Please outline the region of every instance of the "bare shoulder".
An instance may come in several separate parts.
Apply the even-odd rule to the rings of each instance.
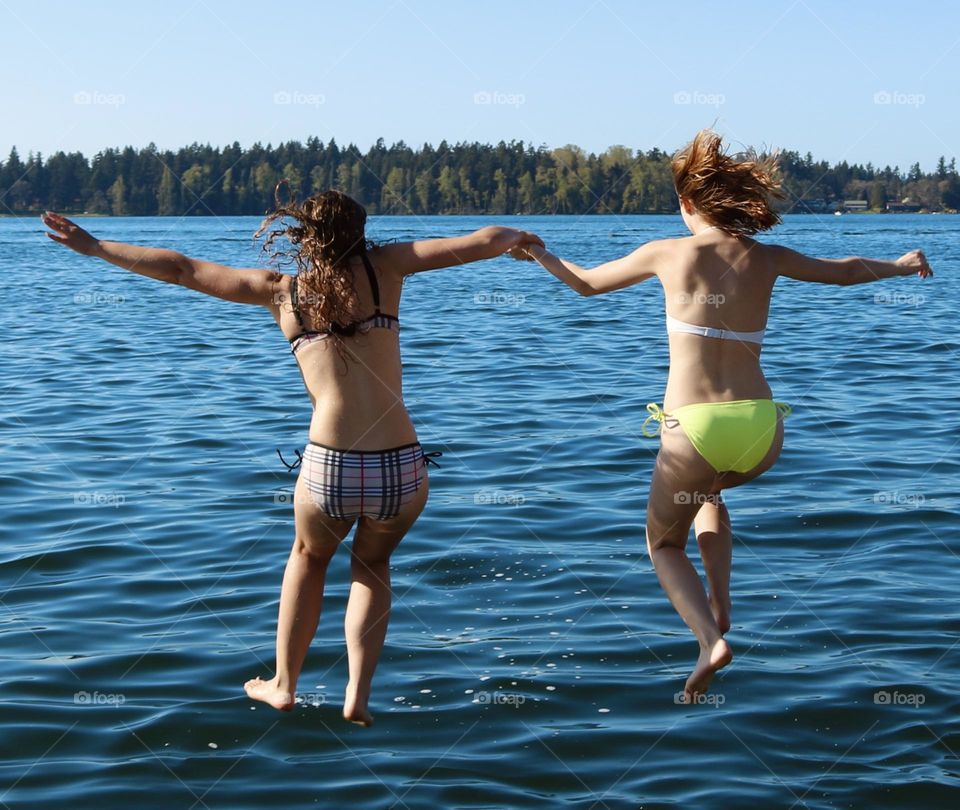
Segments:
[[[662,239],[652,240],[643,244],[634,250],[627,258],[642,261],[653,269],[659,266],[682,249],[678,244],[682,239]]]
[[[811,265],[818,261],[800,252],[779,244],[763,244],[762,249],[762,255],[766,258],[768,267],[779,275],[792,276],[803,271]]]
[[[649,241],[640,246],[637,250],[643,250],[651,254],[665,254],[678,249],[678,243],[683,240],[676,238],[663,238]]]
[[[402,275],[409,271],[408,266],[413,258],[412,243],[406,242],[396,242],[378,245],[368,252],[371,260],[382,273]]]
[[[277,302],[284,302],[289,301],[291,297],[293,282],[296,277],[295,275],[284,273],[278,273],[277,286]]]
[[[675,237],[656,240],[645,243],[637,252],[644,251],[644,257],[654,262],[662,271],[671,269],[683,263],[695,260],[698,246],[696,241],[691,237]]]
[[[292,311],[292,295],[293,283],[296,276],[278,272],[270,309],[275,318],[278,322],[283,312]]]
[[[766,257],[771,261],[775,262],[792,260],[798,256],[802,255],[791,249],[779,244],[765,244],[757,243],[757,247],[761,248]]]
[[[691,254],[704,245],[702,241],[691,235],[678,237],[666,238],[649,242],[643,247],[648,247],[664,256],[671,255]]]

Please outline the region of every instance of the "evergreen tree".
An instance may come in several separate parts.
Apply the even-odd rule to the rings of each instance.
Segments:
[[[126,186],[123,175],[120,175],[110,187],[108,195],[110,202],[111,213],[116,216],[125,216],[128,214],[127,207],[127,195]]]
[[[539,197],[534,179],[529,170],[521,175],[518,186],[519,208],[519,213],[531,214],[539,211]]]
[[[434,210],[434,194],[435,182],[430,169],[424,169],[417,174],[414,186],[417,213],[428,214]]]
[[[174,215],[179,213],[179,202],[178,185],[169,166],[165,166],[157,193],[157,209],[156,213],[161,216],[167,216]]]

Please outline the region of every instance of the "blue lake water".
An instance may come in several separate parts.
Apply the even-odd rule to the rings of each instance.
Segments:
[[[763,361],[776,397],[793,403],[782,461],[758,482],[727,494],[734,530],[732,663],[714,683],[712,703],[690,708],[673,701],[696,657],[696,644],[661,592],[643,546],[643,515],[657,442],[639,435],[646,402],[662,398],[667,366],[662,293],[655,281],[599,298],[580,299],[537,267],[505,259],[417,276],[407,283],[402,312],[406,397],[424,445],[444,452],[426,512],[394,557],[395,610],[372,701],[376,727],[359,730],[338,718],[346,672],[342,628],[349,564],[344,548],[330,567],[324,616],[299,685],[305,701],[289,716],[249,702],[241,688],[247,677],[271,674],[280,578],[293,535],[292,510],[283,497],[294,481],[275,455],[304,445],[310,406],[285,339],[265,312],[163,285],[67,252],[40,236],[40,221],[0,220],[2,445],[0,460],[0,808],[364,808],[947,807],[960,801],[960,629],[956,591],[960,566],[960,281],[960,217],[956,216],[793,217],[767,238],[816,255],[894,257],[924,247],[937,275],[928,282],[905,278],[849,288],[777,282]],[[252,218],[86,220],[101,237],[175,247],[185,253],[240,266],[256,265]],[[558,254],[590,264],[621,255],[647,239],[682,235],[678,217],[511,217],[505,223],[537,231]],[[368,232],[383,240],[459,234],[491,222],[483,217],[374,218]]]

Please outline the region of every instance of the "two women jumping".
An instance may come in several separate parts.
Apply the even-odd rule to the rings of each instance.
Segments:
[[[689,701],[706,690],[714,673],[733,658],[724,636],[730,626],[731,528],[721,491],[753,479],[776,463],[783,441],[782,418],[789,406],[774,402],[758,361],[773,285],[778,276],[830,284],[856,284],[899,275],[933,275],[922,253],[914,251],[893,262],[864,259],[820,260],[749,238],[780,221],[770,202],[779,191],[774,160],[724,155],[718,135],[704,130],[672,162],[682,216],[692,236],[647,243],[625,257],[588,270],[552,255],[536,235],[509,228],[488,227],[462,237],[375,246],[366,239],[364,208],[337,190],[278,206],[257,231],[279,266],[286,259],[296,266],[296,275],[261,269],[234,269],[166,250],[98,240],[70,220],[50,212],[42,217],[51,240],[134,272],[229,301],[264,306],[289,340],[314,409],[295,491],[295,538],[283,579],[277,632],[275,676],[246,682],[247,695],[282,710],[292,709],[300,670],[319,623],[327,566],[341,541],[356,527],[351,553],[352,582],[345,619],[349,672],[342,715],[348,720],[368,726],[371,683],[384,642],[390,610],[390,556],[425,507],[429,485],[426,459],[403,401],[398,312],[405,276],[499,256],[534,259],[583,296],[615,291],[657,276],[665,291],[671,366],[663,405],[650,404],[648,421],[663,427],[647,508],[647,545],[662,587],[699,642],[701,654],[684,690]],[[684,549],[693,523],[709,588],[709,597]]]

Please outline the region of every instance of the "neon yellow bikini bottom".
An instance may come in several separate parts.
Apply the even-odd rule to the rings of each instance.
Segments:
[[[789,415],[793,411],[788,404],[767,399],[736,400],[735,401],[696,403],[679,407],[666,414],[656,402],[647,405],[649,415],[640,428],[646,437],[658,436],[664,423],[669,420],[679,424],[697,451],[718,472],[730,471],[744,473],[756,467],[768,452],[774,440],[778,419]],[[653,432],[648,432],[647,427],[652,420],[660,423]]]

